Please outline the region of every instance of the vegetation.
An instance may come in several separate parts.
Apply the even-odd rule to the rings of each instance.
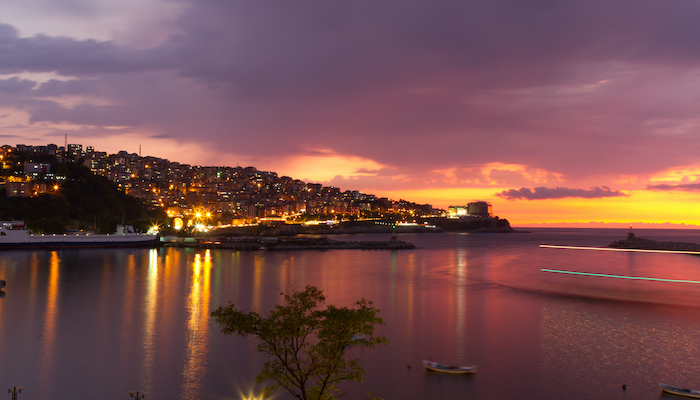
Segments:
[[[77,163],[64,163],[52,165],[57,174],[67,177],[56,189],[50,192],[29,197],[14,197],[0,196],[0,220],[24,220],[29,228],[38,233],[62,233],[69,229],[88,229],[97,230],[102,233],[114,233],[117,224],[123,222],[133,225],[140,230],[145,230],[153,223],[165,221],[165,214],[159,210],[149,211],[141,200],[127,195],[107,178],[95,175],[86,167]]]
[[[337,385],[340,381],[363,381],[365,372],[359,359],[346,360],[345,350],[351,345],[371,348],[389,343],[386,337],[374,336],[375,326],[385,323],[378,316],[379,310],[371,306],[372,302],[362,299],[355,303],[355,308],[339,307],[330,304],[325,308],[320,308],[325,302],[323,291],[313,286],[308,286],[302,291],[284,295],[285,304],[275,306],[266,318],[254,311],[246,312],[238,309],[231,303],[226,307],[220,307],[211,314],[219,324],[223,334],[245,337],[252,336],[258,340],[257,351],[268,354],[269,360],[264,364],[262,372],[256,377],[256,383],[262,383],[269,380],[275,383],[261,391],[263,396],[269,396],[279,388],[284,388],[299,400],[327,400],[337,398],[341,392]]]

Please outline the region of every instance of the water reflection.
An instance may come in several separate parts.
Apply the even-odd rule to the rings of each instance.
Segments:
[[[467,280],[468,274],[466,249],[461,248],[456,250],[456,275],[455,284],[456,294],[455,298],[456,304],[455,311],[456,315],[455,328],[455,333],[456,337],[462,337],[466,334],[465,330],[467,315],[467,297],[466,293],[467,289]],[[459,347],[457,350],[459,355],[464,352],[463,341],[458,341]]]
[[[189,297],[187,305],[188,319],[187,326],[188,334],[186,346],[185,361],[183,372],[183,379],[182,398],[187,399],[197,399],[201,397],[203,379],[207,371],[208,349],[210,337],[209,326],[210,292],[210,275],[212,267],[210,250],[206,250],[203,258],[200,254],[196,254],[192,267],[192,274]]]
[[[254,263],[253,267],[254,271],[252,290],[253,288],[253,310],[260,312],[261,310],[262,283],[263,266],[264,257],[256,255],[254,257]]]
[[[613,390],[619,391],[621,385],[627,383],[627,395],[633,398],[646,395],[651,391],[658,391],[657,382],[663,381],[699,387],[700,383],[697,373],[700,369],[700,332],[677,324],[664,318],[646,317],[627,312],[612,309],[605,305],[591,309],[588,305],[576,303],[567,303],[557,306],[547,305],[542,308],[541,330],[542,366],[546,380],[558,383],[555,387],[547,387],[547,398],[555,398],[562,387],[579,393],[579,398],[599,398]],[[645,382],[631,386],[630,382]],[[662,313],[668,310],[658,309]]]
[[[411,252],[408,256],[404,264],[409,276],[406,280],[405,285],[406,295],[405,305],[406,323],[406,334],[410,337],[414,332],[414,317],[416,289],[416,278],[415,278],[417,271],[415,254]]]
[[[42,330],[41,375],[43,380],[50,381],[54,367],[54,355],[56,339],[56,327],[59,311],[58,304],[60,264],[60,260],[56,251],[52,251],[50,256],[49,265],[49,273],[46,291],[46,306],[44,318],[44,325]],[[39,264],[36,253],[32,259],[32,265]]]
[[[150,399],[236,399],[235,381],[247,388],[265,360],[250,342],[220,334],[209,316],[211,309],[232,302],[244,309],[265,313],[279,301],[279,290],[315,285],[324,290],[331,304],[350,305],[362,296],[374,302],[387,324],[378,330],[392,341],[390,345],[376,350],[357,349],[368,372],[365,383],[356,385],[348,398],[364,398],[367,390],[388,399],[463,398],[479,399],[622,398],[621,385],[627,383],[627,398],[650,399],[659,398],[658,380],[700,388],[700,324],[696,307],[700,302],[700,285],[624,281],[590,277],[556,277],[539,272],[541,268],[579,270],[617,275],[649,276],[700,281],[700,257],[646,254],[603,254],[539,250],[537,236],[435,235],[408,238],[418,244],[418,249],[406,251],[317,251],[260,253],[163,248],[157,250],[121,249],[65,252],[0,252],[0,278],[8,281],[7,297],[0,300],[0,316],[5,323],[0,324],[0,354],[15,362],[0,364],[0,378],[30,386],[41,400],[56,400],[78,387],[77,397],[105,400],[120,400],[130,389],[145,392]],[[481,366],[473,380],[427,374],[418,366],[421,358],[429,358]],[[606,300],[611,299],[639,299],[647,303]],[[688,307],[667,306],[670,300]],[[560,241],[579,244],[579,239]]]
[[[157,328],[158,283],[159,279],[158,257],[156,249],[151,249],[148,255],[148,262],[144,308],[144,315],[142,345],[142,353],[140,383],[140,387],[145,391],[151,391],[153,384],[153,378],[155,366],[156,346],[155,340]],[[130,265],[134,258],[133,254],[130,258]]]

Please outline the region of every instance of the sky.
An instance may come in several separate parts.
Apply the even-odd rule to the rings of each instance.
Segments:
[[[445,208],[478,200],[491,201],[495,214],[518,226],[605,223],[625,225],[646,223],[672,227],[700,225],[700,76],[700,0],[499,0],[487,1],[401,0],[336,2],[324,1],[148,0],[3,0],[0,4],[0,142],[31,145],[77,143],[112,153],[124,150],[195,165],[212,166],[250,166],[307,181]]]

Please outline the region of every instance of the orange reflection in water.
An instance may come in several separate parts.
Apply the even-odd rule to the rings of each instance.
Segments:
[[[468,276],[467,253],[467,249],[459,248],[456,253],[456,278],[455,282],[456,298],[455,297],[456,303],[455,311],[456,315],[455,332],[455,336],[459,338],[466,336],[466,324],[468,307],[466,306],[467,300],[467,280]],[[461,340],[455,341],[458,345],[458,354],[462,354],[465,350],[464,346],[465,342]]]
[[[203,258],[200,254],[196,255],[193,263],[190,290],[187,306],[187,311],[189,316],[187,325],[188,329],[187,346],[185,357],[185,363],[183,371],[183,399],[195,399],[202,391],[202,379],[206,372],[207,355],[210,338],[209,323],[210,293],[210,275],[212,266],[210,250],[206,250]]]
[[[406,324],[406,335],[412,335],[414,328],[414,313],[415,309],[414,300],[416,289],[416,285],[417,279],[409,279],[406,283],[406,300],[405,302],[407,323]],[[406,262],[407,271],[417,271],[415,253],[410,253]]]
[[[253,310],[260,312],[261,310],[261,300],[262,280],[263,266],[264,258],[256,255],[254,259],[254,266],[253,289]]]
[[[59,287],[58,289],[60,266],[60,260],[56,251],[52,251],[50,256],[49,269],[49,274],[46,291],[47,295],[46,308],[44,320],[44,326],[42,330],[41,372],[42,379],[45,381],[49,378],[54,367],[54,354],[56,339],[56,326],[58,315],[58,299]]]
[[[134,311],[136,296],[136,268],[133,262],[127,263],[125,284],[122,289],[124,294],[122,313],[122,319],[123,323],[120,326],[120,334],[121,338],[128,338],[133,330],[136,319],[134,316]],[[122,348],[122,354],[129,354],[135,350],[129,346],[129,348]]]
[[[141,387],[147,390],[152,387],[155,359],[156,345],[155,340],[156,332],[157,310],[159,270],[158,265],[158,256],[156,248],[149,251],[147,286],[144,309],[144,330],[142,346],[143,348],[143,358],[141,362]]]
[[[34,310],[36,306],[36,302],[39,296],[37,296],[38,290],[38,278],[40,274],[39,267],[39,262],[36,252],[32,256],[30,263],[31,274],[29,290],[30,294],[30,305],[29,309]]]

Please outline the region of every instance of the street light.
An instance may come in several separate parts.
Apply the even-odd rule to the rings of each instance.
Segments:
[[[17,400],[17,394],[21,393],[21,392],[23,389],[23,387],[14,387],[13,390],[9,389],[8,388],[8,393],[12,394],[12,400]]]
[[[141,394],[139,397],[139,393],[137,390],[135,393],[132,391],[130,392],[129,393],[131,398],[135,398],[136,400],[140,400],[144,398],[145,396],[145,394]]]

